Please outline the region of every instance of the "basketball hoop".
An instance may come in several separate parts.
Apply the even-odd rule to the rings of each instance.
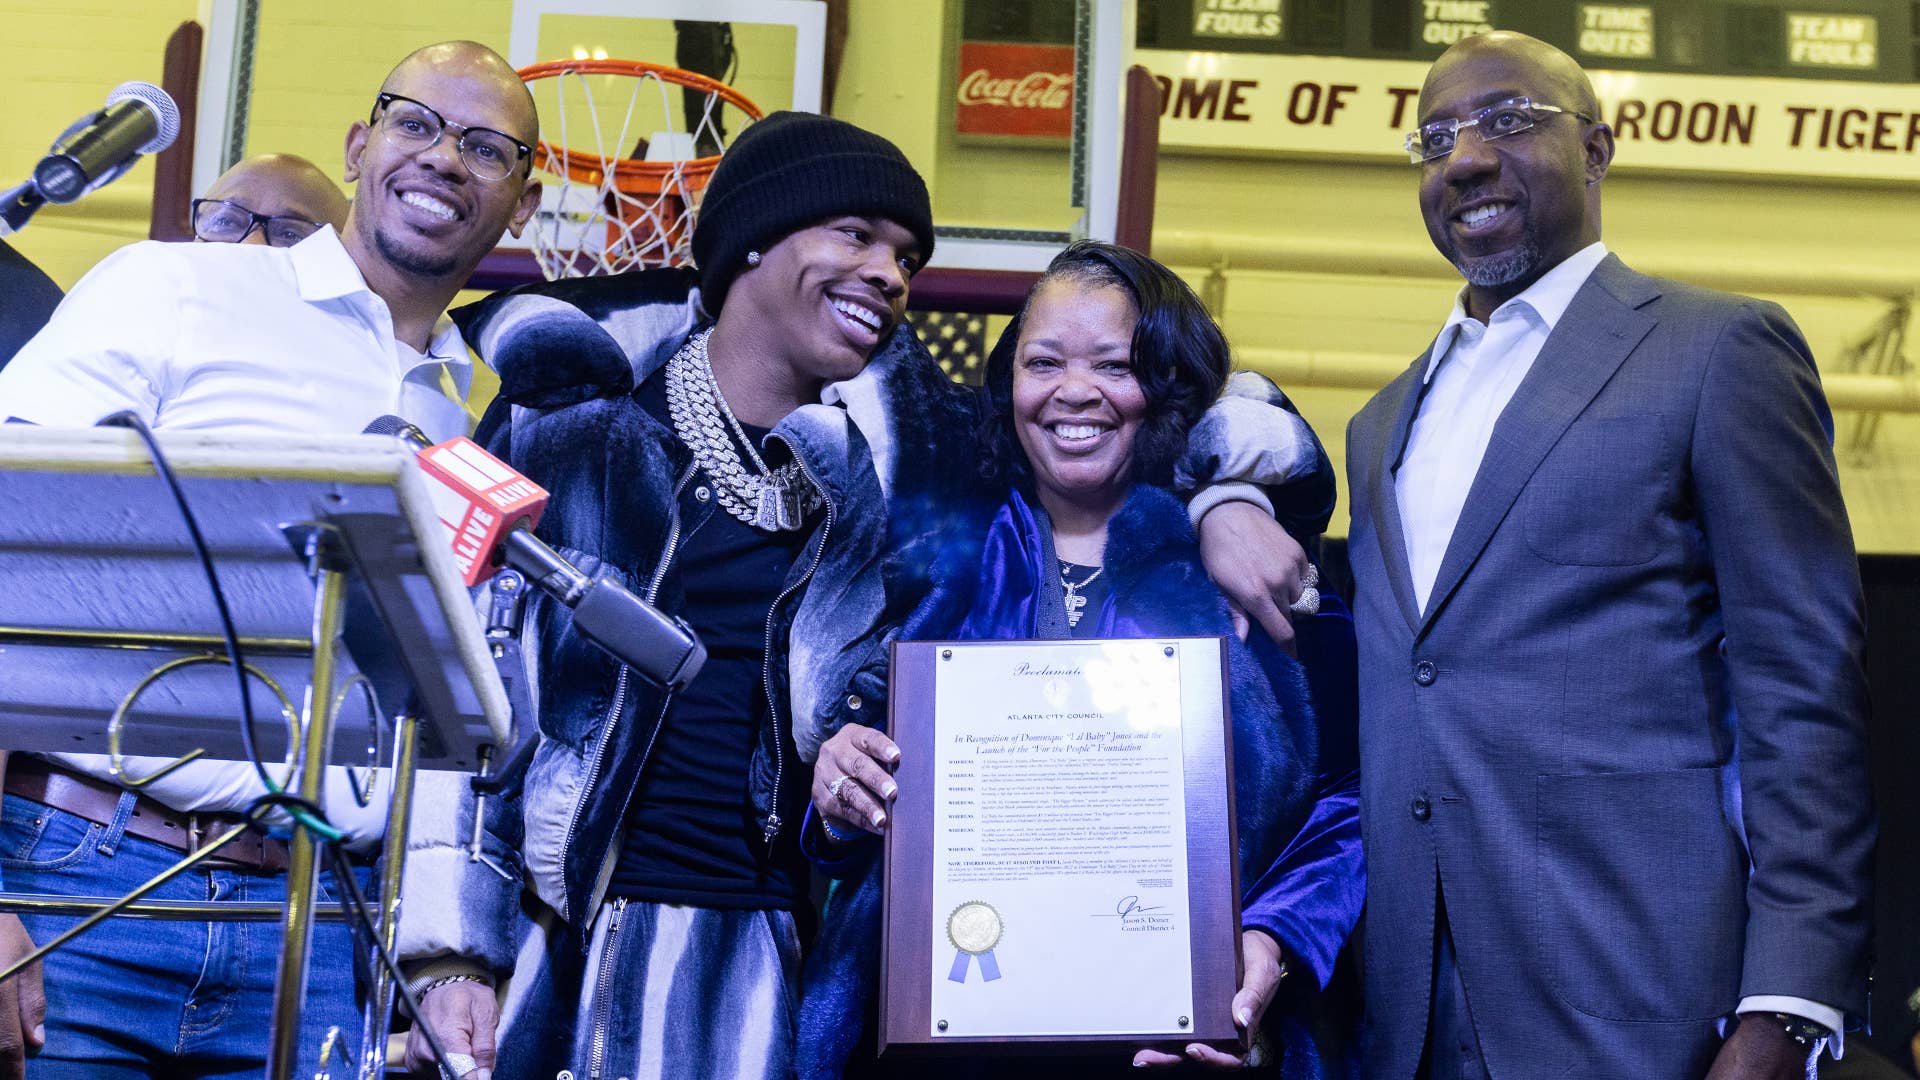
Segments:
[[[721,104],[734,106],[751,121],[763,116],[759,107],[731,86],[694,72],[638,61],[584,59],[545,62],[518,69],[524,82],[554,81],[557,124],[542,123],[546,131],[558,126],[557,138],[540,142],[535,166],[560,180],[527,230],[533,252],[546,279],[613,274],[640,268],[689,264],[693,223],[701,195],[725,149],[720,122]],[[608,146],[589,75],[625,76],[633,80],[624,118]],[[594,150],[571,146],[568,129],[568,89],[576,90],[591,125]],[[706,95],[698,122],[690,132],[674,131],[679,104],[669,87]],[[635,113],[650,85],[659,94],[664,131],[634,131]],[[702,149],[715,151],[705,156],[690,156]]]

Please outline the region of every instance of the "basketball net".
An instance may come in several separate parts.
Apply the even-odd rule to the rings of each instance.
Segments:
[[[541,105],[539,81],[552,85],[553,112],[540,108],[543,116],[558,117],[556,138],[542,141],[535,157],[535,166],[558,180],[529,227],[531,249],[546,279],[614,274],[641,268],[691,264],[690,244],[700,198],[726,146],[720,122],[723,104],[735,107],[750,121],[760,118],[763,111],[732,87],[697,73],[638,61],[568,60],[531,65],[519,71]],[[589,75],[614,75],[631,84],[616,133],[608,140],[609,120],[619,101],[597,101]],[[682,131],[680,93],[705,95],[693,131]],[[638,131],[635,115],[664,117],[665,130]],[[570,104],[586,114],[588,132],[569,131]]]

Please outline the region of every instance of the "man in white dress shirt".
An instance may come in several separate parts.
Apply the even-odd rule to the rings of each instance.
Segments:
[[[356,433],[385,413],[406,417],[436,438],[466,433],[470,354],[444,309],[505,229],[518,234],[539,203],[540,184],[530,175],[539,126],[531,97],[505,60],[474,42],[452,42],[421,49],[399,64],[346,140],[347,179],[359,184],[342,234],[327,226],[293,246],[137,243],[107,258],[74,288],[48,325],[0,374],[0,418],[51,426],[85,426],[130,409],[156,429],[257,434]],[[11,980],[0,1003],[0,1077],[21,1075],[23,1046],[30,1049],[34,1078],[261,1074],[279,930],[246,923],[165,924],[111,920],[45,960],[45,1022],[42,1030],[35,977]],[[0,851],[5,887],[16,891],[118,896],[177,859],[202,835],[218,833],[264,792],[247,764],[193,762],[136,794],[115,785],[100,758],[15,756],[7,765]],[[284,896],[286,843],[248,836],[175,883],[166,898],[266,900]],[[350,940],[342,923],[317,927],[301,1054],[310,1061],[330,1023],[357,1033]],[[375,849],[384,823],[384,792],[359,808],[338,768],[329,778],[326,812],[360,853]],[[0,915],[0,959],[16,957],[72,920]]]
[[[1616,147],[1585,74],[1562,52],[1521,34],[1491,33],[1453,46],[1429,70],[1408,146],[1431,239],[1466,281],[1431,349],[1355,416],[1347,438],[1360,675],[1363,829],[1369,877],[1367,980],[1372,1078],[1468,1080],[1545,1077],[1795,1077],[1865,1011],[1871,818],[1865,773],[1861,590],[1830,447],[1831,421],[1805,341],[1778,306],[1637,275],[1600,243],[1600,192]]]

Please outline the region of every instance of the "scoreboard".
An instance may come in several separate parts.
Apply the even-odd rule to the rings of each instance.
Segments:
[[[1521,31],[1560,47],[1590,69],[1897,82],[1920,81],[1920,3],[1910,0],[1474,0],[1137,0],[1138,47],[1159,50],[1319,55],[1429,61],[1462,37],[1494,28]],[[967,40],[1063,44],[1071,43],[1075,0],[965,0],[963,21]]]
[[[1333,155],[1405,160],[1401,139],[1415,117],[1419,87],[1432,60],[1467,36],[1495,29],[1519,31],[1552,43],[1573,56],[1592,77],[1600,112],[1621,146],[1616,167],[1920,182],[1920,0],[1160,0],[1136,0],[1135,62],[1146,65],[1162,88],[1161,146],[1184,152]],[[1075,0],[964,0],[954,123],[964,137],[1064,138],[1070,113]]]
[[[1139,47],[1186,51],[1318,54],[1381,59],[1430,60],[1462,37],[1496,28],[1526,33],[1558,46],[1590,69],[1906,82],[1920,78],[1920,33],[1912,0],[1652,0],[1593,3],[1561,0],[1138,0]]]

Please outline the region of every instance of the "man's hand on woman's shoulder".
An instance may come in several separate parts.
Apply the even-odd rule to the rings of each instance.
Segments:
[[[1303,549],[1269,514],[1253,503],[1233,501],[1214,506],[1198,523],[1201,558],[1209,576],[1226,597],[1236,632],[1244,641],[1254,621],[1281,647],[1291,654],[1294,636],[1290,605],[1302,597],[1310,563]]]

